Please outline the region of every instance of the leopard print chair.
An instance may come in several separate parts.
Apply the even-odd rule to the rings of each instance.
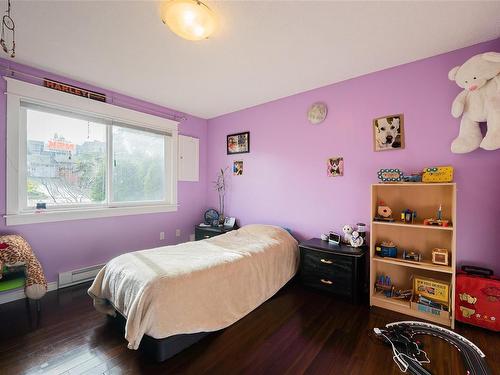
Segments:
[[[43,297],[47,291],[47,282],[41,265],[34,253],[31,247],[25,239],[18,235],[5,235],[0,237],[0,252],[0,280],[2,276],[1,273],[4,265],[14,266],[17,265],[24,265],[26,268],[26,274],[25,293],[28,298],[37,300]]]

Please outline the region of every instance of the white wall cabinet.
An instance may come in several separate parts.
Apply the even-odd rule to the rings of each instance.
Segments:
[[[187,136],[179,135],[179,145],[178,152],[179,156],[178,169],[178,181],[199,181],[199,139]]]

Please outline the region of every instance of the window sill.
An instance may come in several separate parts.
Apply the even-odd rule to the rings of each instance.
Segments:
[[[78,210],[56,211],[46,211],[34,213],[28,213],[9,215],[5,216],[7,226],[41,223],[63,221],[102,218],[109,217],[144,214],[169,212],[173,212],[177,211],[177,205],[153,205],[149,206],[123,207],[112,207]]]

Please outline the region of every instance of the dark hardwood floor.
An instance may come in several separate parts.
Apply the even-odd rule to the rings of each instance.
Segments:
[[[114,325],[110,324],[107,318],[94,311],[91,300],[86,294],[87,284],[49,293],[42,301],[42,311],[38,328],[31,328],[23,300],[0,305],[0,374],[222,374],[226,375],[239,374],[400,374],[393,361],[391,350],[372,336],[372,327],[381,327],[389,322],[408,319],[404,316],[364,305],[356,306],[302,286],[295,280],[273,298],[229,328],[210,335],[196,344],[161,364],[154,363],[141,353],[127,349],[125,341]],[[422,340],[431,360],[429,368],[433,374],[464,374],[460,356],[456,349],[436,338],[427,337]],[[464,325],[458,325],[456,331],[473,341],[484,351],[493,374],[500,374],[500,334]],[[32,323],[35,324],[35,309],[32,305]]]

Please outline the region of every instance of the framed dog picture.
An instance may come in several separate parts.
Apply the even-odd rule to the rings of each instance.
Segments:
[[[240,133],[227,135],[227,155],[233,154],[248,153],[250,152],[250,132],[244,132]]]
[[[395,150],[400,149],[404,149],[404,121],[403,114],[395,114],[397,115],[384,116],[373,120],[374,150],[375,151]]]
[[[332,157],[327,160],[327,175],[328,177],[332,177],[343,176],[344,172],[344,162],[343,157]]]

